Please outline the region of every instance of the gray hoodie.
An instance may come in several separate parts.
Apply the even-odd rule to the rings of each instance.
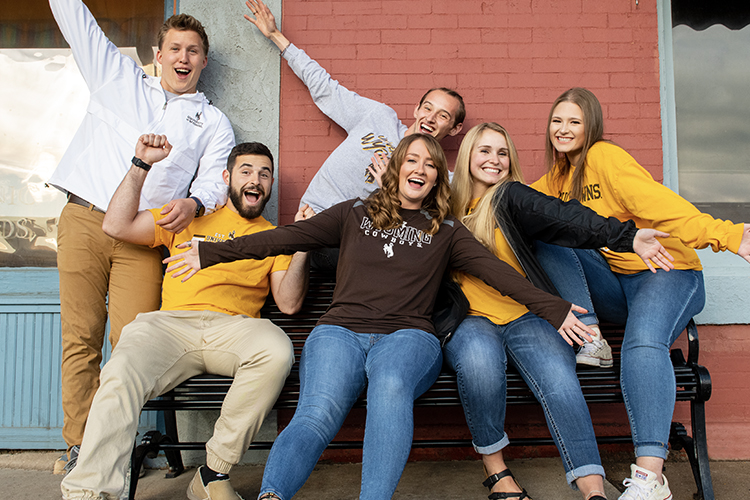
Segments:
[[[317,213],[343,201],[355,198],[365,198],[379,186],[368,170],[373,155],[379,151],[389,156],[404,136],[408,128],[399,120],[396,112],[387,105],[362,97],[342,86],[302,50],[290,43],[283,54],[290,67],[308,88],[315,104],[325,114],[346,131],[347,137],[328,157],[310,183],[300,202],[306,203]]]

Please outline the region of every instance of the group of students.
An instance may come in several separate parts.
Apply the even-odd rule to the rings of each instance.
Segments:
[[[516,149],[507,130],[495,123],[481,123],[467,132],[459,149],[452,181],[439,139],[460,132],[465,112],[459,95],[447,89],[432,89],[415,108],[413,126],[405,127],[390,108],[347,91],[279,32],[269,9],[259,0],[248,0],[249,20],[278,46],[319,107],[347,131],[348,137],[326,162],[303,199],[296,223],[219,242],[187,240],[173,248],[185,251],[167,258],[167,276],[187,280],[234,261],[318,251],[322,267],[335,265],[337,283],[331,305],[308,338],[300,359],[301,396],[293,419],[276,440],[266,463],[259,499],[289,500],[301,488],[361,392],[368,391],[360,499],[385,499],[393,496],[410,451],[413,428],[413,401],[433,384],[445,360],[457,372],[459,391],[476,451],[482,455],[491,499],[530,498],[504,464],[505,369],[509,358],[542,404],[551,434],[563,459],[567,480],[588,500],[604,499],[604,477],[590,416],[575,373],[576,361],[606,365],[612,358],[597,326],[600,319],[626,325],[622,351],[621,384],[632,430],[636,459],[621,499],[670,500],[668,481],[662,474],[674,404],[675,384],[668,351],[691,317],[703,309],[704,295],[700,261],[692,248],[729,250],[750,261],[750,226],[714,219],[655,181],[625,150],[603,138],[603,112],[595,95],[583,88],[569,89],[552,104],[546,128],[547,174],[530,187],[524,184]],[[438,339],[431,318],[438,290],[448,271],[459,283],[470,304],[469,313],[443,347]],[[385,128],[378,151],[365,146],[370,133]],[[212,497],[208,486],[204,498],[239,498],[229,487]],[[166,140],[157,137],[148,143],[152,150],[166,147]],[[370,165],[356,164],[372,154]],[[573,345],[585,345],[577,355]]]

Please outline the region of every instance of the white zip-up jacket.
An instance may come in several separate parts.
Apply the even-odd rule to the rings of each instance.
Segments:
[[[227,117],[210,103],[202,93],[182,94],[167,101],[159,78],[149,76],[130,58],[121,54],[115,45],[108,40],[87,7],[79,0],[49,0],[52,12],[66,40],[72,48],[73,55],[91,94],[87,112],[72,141],[48,183],[66,192],[70,192],[106,211],[112,196],[129,169],[138,137],[145,133],[165,134],[173,147],[168,157],[154,165],[145,181],[140,200],[139,210],[159,207],[172,200],[192,195],[198,197],[209,211],[226,203],[227,188],[222,179],[222,172],[235,141],[231,125]]]

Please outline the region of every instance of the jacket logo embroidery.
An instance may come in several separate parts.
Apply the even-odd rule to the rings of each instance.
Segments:
[[[195,117],[189,116],[189,114],[186,118],[187,121],[193,125],[202,128],[204,124],[205,123],[201,122],[202,112],[196,112]]]

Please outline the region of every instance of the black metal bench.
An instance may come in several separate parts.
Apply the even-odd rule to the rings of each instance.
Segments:
[[[160,450],[164,451],[170,468],[167,477],[175,477],[184,470],[180,450],[205,450],[205,442],[181,442],[178,437],[175,410],[218,410],[232,382],[231,378],[212,375],[201,375],[187,380],[161,397],[147,402],[143,411],[164,411],[165,432],[149,431],[133,450],[129,499],[134,499],[138,481],[138,473],[146,456],[155,457]],[[707,369],[698,364],[699,343],[696,324],[691,320],[687,328],[688,344],[687,360],[680,349],[672,349],[671,356],[677,383],[676,401],[690,401],[692,437],[687,432],[683,424],[674,421],[671,428],[670,445],[673,450],[686,450],[696,484],[699,498],[714,500],[707,449],[705,415],[705,402],[711,397],[711,380]],[[301,312],[292,316],[281,314],[271,299],[262,310],[262,316],[270,319],[284,330],[293,342],[297,361],[307,336],[330,303],[334,285],[334,276],[312,273],[308,293]],[[623,402],[619,379],[619,362],[623,331],[621,327],[603,324],[602,329],[612,348],[615,361],[613,368],[582,368],[577,373],[588,404],[619,403]],[[455,374],[444,370],[432,387],[415,402],[416,407],[437,406],[460,406]],[[535,404],[536,400],[519,374],[509,366],[507,385],[507,405]],[[299,380],[296,362],[274,407],[278,409],[295,409],[299,396]],[[414,439],[413,448],[471,447],[471,441],[465,439]],[[555,445],[550,436],[527,438],[514,436],[510,444],[524,446]],[[598,443],[631,443],[631,435],[597,436]],[[362,441],[334,441],[329,445],[330,449],[362,448]],[[274,441],[254,441],[249,449],[270,449]],[[363,396],[355,406],[364,407],[366,402]]]

